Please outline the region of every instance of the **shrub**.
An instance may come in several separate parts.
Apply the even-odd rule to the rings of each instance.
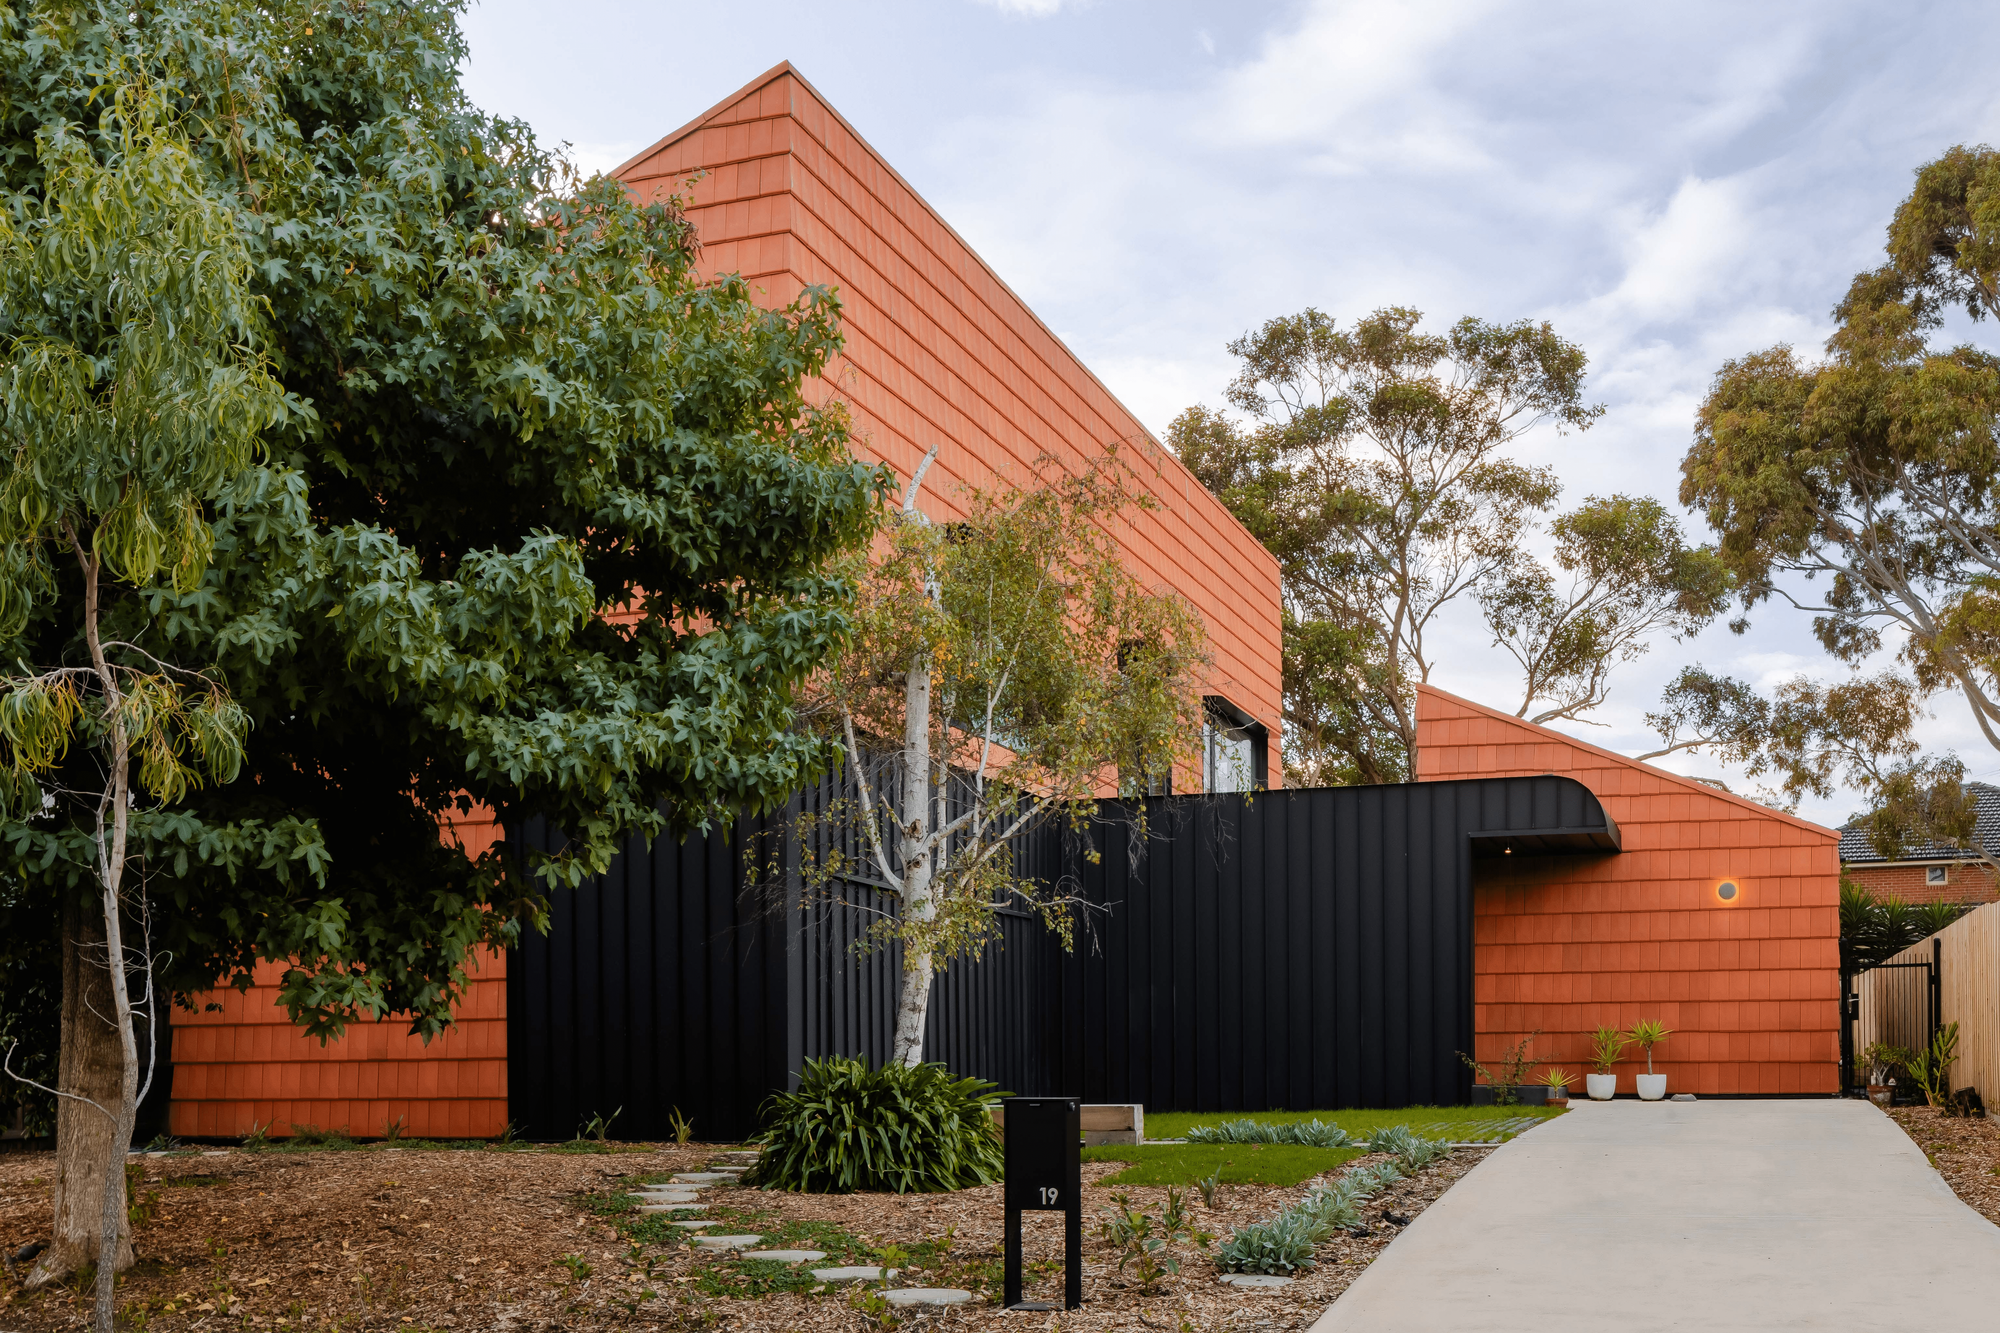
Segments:
[[[1443,1141],[1418,1137],[1404,1124],[1376,1132],[1369,1145],[1372,1151],[1391,1153],[1404,1171],[1415,1171],[1451,1153],[1451,1145]]]
[[[798,1091],[772,1096],[764,1105],[765,1130],[752,1141],[764,1147],[758,1163],[745,1177],[747,1183],[763,1188],[822,1193],[886,1190],[897,1192],[941,1192],[989,1184],[1003,1175],[1003,1147],[990,1113],[1001,1094],[995,1085],[973,1078],[954,1079],[941,1063],[908,1067],[891,1063],[872,1070],[864,1060],[838,1056],[806,1062]]]
[[[1212,1126],[1195,1126],[1186,1132],[1186,1141],[1192,1144],[1283,1144],[1322,1148],[1342,1148],[1354,1145],[1355,1140],[1340,1126],[1323,1122],[1317,1119],[1300,1123],[1274,1123],[1243,1119]]]
[[[1314,1246],[1329,1233],[1330,1228],[1302,1209],[1294,1208],[1280,1213],[1269,1220],[1249,1223],[1236,1229],[1218,1249],[1217,1263],[1224,1271],[1249,1273],[1288,1274],[1311,1265]]]

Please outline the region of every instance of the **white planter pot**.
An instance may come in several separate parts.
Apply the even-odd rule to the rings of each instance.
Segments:
[[[1667,1076],[1662,1074],[1642,1074],[1634,1076],[1640,1100],[1649,1101],[1662,1100],[1666,1093]]]
[[[1591,1073],[1586,1076],[1588,1096],[1594,1100],[1611,1100],[1615,1093],[1617,1078],[1615,1074],[1605,1074]]]

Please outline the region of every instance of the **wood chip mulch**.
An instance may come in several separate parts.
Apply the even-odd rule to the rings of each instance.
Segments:
[[[1927,1155],[1959,1198],[1992,1222],[2000,1225],[2000,1124],[1991,1118],[1947,1117],[1934,1107],[1894,1107],[1887,1112]]]
[[[1176,1247],[1182,1270],[1142,1293],[1095,1222],[1117,1192],[1158,1218],[1166,1190],[1099,1186],[1120,1164],[1085,1163],[1085,1306],[1059,1315],[1003,1312],[997,1308],[1002,1215],[998,1186],[943,1195],[806,1196],[743,1190],[711,1190],[714,1211],[757,1210],[766,1232],[793,1220],[829,1223],[875,1246],[925,1247],[896,1285],[953,1285],[978,1292],[972,1305],[889,1312],[854,1288],[768,1292],[750,1299],[726,1294],[735,1261],[679,1244],[633,1247],[610,1219],[588,1206],[645,1177],[699,1168],[716,1156],[715,1146],[668,1144],[594,1155],[542,1150],[221,1151],[140,1159],[159,1206],[135,1236],[140,1265],[119,1283],[121,1316],[151,1333],[187,1330],[498,1330],[515,1333],[610,1329],[702,1329],[750,1332],[989,1326],[1066,1331],[1161,1329],[1173,1333],[1256,1333],[1307,1328],[1406,1224],[1486,1154],[1463,1149],[1366,1204],[1367,1236],[1341,1233],[1318,1248],[1316,1264],[1288,1286],[1260,1293],[1221,1285],[1209,1258],[1191,1244]],[[8,1253],[49,1231],[52,1153],[0,1154],[0,1244]],[[89,1315],[88,1294],[62,1289],[29,1294],[0,1273],[0,1331],[83,1328]],[[1221,1236],[1298,1198],[1306,1189],[1224,1184],[1211,1211],[1195,1205],[1196,1226]],[[1033,1282],[1027,1298],[1060,1302],[1061,1215],[1030,1214],[1024,1251]]]

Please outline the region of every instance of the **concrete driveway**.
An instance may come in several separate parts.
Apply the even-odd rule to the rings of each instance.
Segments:
[[[1828,1100],[1585,1103],[1495,1151],[1409,1226],[1313,1326],[1314,1333],[1523,1330],[1590,1325],[1630,1333],[1656,1329],[1771,1330],[1975,1329],[2000,1327],[2000,1230],[1958,1200],[1916,1146],[1887,1116],[1865,1102]]]

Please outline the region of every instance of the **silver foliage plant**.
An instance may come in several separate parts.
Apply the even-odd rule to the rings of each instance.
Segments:
[[[1298,1201],[1270,1218],[1240,1226],[1218,1247],[1216,1265],[1225,1272],[1288,1274],[1311,1265],[1313,1247],[1336,1231],[1361,1226],[1360,1204],[1408,1175],[1452,1153],[1452,1144],[1418,1137],[1404,1124],[1378,1131],[1367,1144],[1374,1151],[1394,1154],[1390,1160],[1349,1169],[1335,1180],[1315,1186]],[[1314,1121],[1299,1126],[1283,1126],[1245,1120],[1214,1127],[1247,1135],[1259,1131],[1329,1129],[1345,1137],[1345,1131]],[[1198,1141],[1191,1130],[1190,1142],[1296,1142],[1301,1140],[1204,1137]]]

